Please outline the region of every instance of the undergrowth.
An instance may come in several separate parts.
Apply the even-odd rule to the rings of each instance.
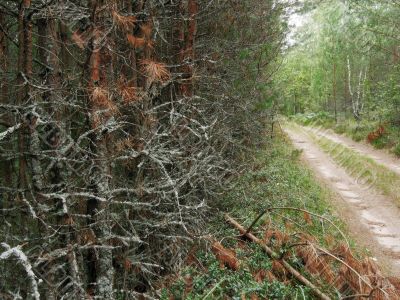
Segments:
[[[395,146],[393,151],[394,153],[397,157],[400,157],[400,143],[397,143],[396,146]]]
[[[389,149],[400,158],[400,143],[398,142],[400,139],[400,127],[392,122],[383,122],[380,120],[370,120],[366,118],[363,119],[358,122],[352,118],[344,118],[342,115],[336,122],[333,116],[325,112],[320,112],[318,113],[298,114],[290,117],[290,120],[305,126],[309,126],[322,127],[326,129],[331,129],[338,134],[343,134],[351,138],[357,142],[365,141],[370,143],[374,147],[378,149]],[[384,133],[376,138],[368,141],[368,136],[380,127],[384,127]]]
[[[246,243],[239,239],[237,231],[225,223],[224,213],[228,213],[247,228],[260,213],[267,208],[275,207],[291,207],[303,209],[330,219],[343,230],[343,226],[334,215],[328,204],[329,193],[317,184],[309,170],[299,162],[300,151],[293,149],[284,136],[278,136],[273,141],[269,141],[264,149],[257,152],[250,170],[244,173],[234,182],[222,201],[211,209],[217,212],[210,220],[210,240],[218,240],[226,247],[234,250],[237,258],[241,263],[240,269],[235,270],[221,266],[221,262],[216,258],[210,249],[212,242],[198,243],[189,257],[187,266],[163,289],[162,299],[315,299],[309,289],[293,279],[289,280],[281,274],[283,271],[264,253],[258,244]],[[341,233],[328,222],[301,212],[282,209],[266,214],[255,226],[253,232],[261,237],[263,231],[259,228],[284,231],[289,237],[304,233],[314,238],[319,244],[327,247],[346,242]],[[286,258],[292,265],[296,266],[306,274],[307,272],[297,256],[290,253]]]

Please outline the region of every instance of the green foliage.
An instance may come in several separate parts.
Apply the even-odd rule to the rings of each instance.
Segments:
[[[365,140],[366,136],[366,135],[363,131],[359,130],[358,130],[351,132],[350,137],[351,135],[351,137],[354,141],[359,142]]]
[[[386,148],[390,141],[388,135],[385,134],[374,140],[371,143],[374,147],[378,149],[381,149]]]
[[[336,124],[334,128],[334,132],[338,134],[342,134],[346,132],[346,125],[342,123],[338,123],[340,124]]]
[[[347,147],[343,146],[323,137],[319,138],[314,135],[314,139],[321,147],[327,153],[338,163],[346,169],[350,174],[361,174],[360,178],[371,184],[388,196],[395,200],[396,202],[400,203],[400,176],[384,167],[368,157],[365,157]]]
[[[400,143],[398,143],[394,148],[394,152],[396,156],[400,157]]]
[[[284,62],[275,79],[276,88],[280,91],[281,112],[288,116],[296,115],[294,119],[302,124],[311,124],[332,128],[338,133],[347,135],[358,141],[364,140],[377,124],[386,123],[390,133],[373,143],[376,148],[393,147],[400,134],[400,105],[400,50],[396,41],[400,39],[400,35],[395,25],[400,15],[400,8],[395,1],[353,0],[348,1],[328,0],[313,4],[311,10],[306,10],[308,14],[302,27],[298,28],[291,47],[287,50]],[[320,111],[326,111],[332,115],[344,117],[344,121],[339,121],[337,125],[322,118],[313,120]],[[355,118],[359,114],[360,116],[354,130]],[[303,116],[297,116],[299,112]]]
[[[327,112],[322,111],[320,112],[315,113],[299,114],[295,114],[297,115],[291,117],[291,120],[293,120],[303,125],[323,126],[327,127],[331,126],[336,123],[334,118],[331,114]]]
[[[226,297],[239,300],[243,294],[249,299],[252,294],[256,294],[263,299],[314,299],[311,291],[294,281],[288,284],[277,281],[270,282],[266,280],[260,283],[254,279],[254,274],[260,270],[271,270],[272,262],[258,245],[249,243],[239,248],[236,240],[237,232],[225,223],[222,214],[226,212],[243,222],[244,226],[249,226],[259,213],[267,207],[274,207],[289,206],[303,208],[321,215],[332,216],[332,212],[327,203],[329,194],[316,183],[311,173],[298,160],[301,152],[296,150],[283,137],[279,137],[269,143],[267,149],[257,152],[251,169],[240,176],[237,181],[233,182],[230,190],[222,201],[223,205],[214,207],[214,210],[222,210],[214,218],[211,223],[211,231],[218,240],[223,240],[225,246],[236,249],[237,258],[242,262],[240,270],[236,271],[225,268],[221,268],[214,255],[205,249],[198,251],[196,257],[204,268],[188,267],[180,275],[178,280],[170,287],[163,290],[163,299],[168,299],[171,295],[176,299],[222,299]],[[303,224],[301,228],[292,229],[305,231],[317,237],[321,244],[325,244],[325,236],[330,235],[337,240],[342,240],[341,236],[334,227],[326,223],[322,227],[320,222],[316,221],[311,224],[304,224],[304,217],[300,212],[286,211],[278,214],[271,214],[260,220],[260,224],[270,219],[273,225],[285,231],[285,222],[289,219],[296,224]],[[185,279],[189,277],[193,280],[192,288],[185,292],[186,286]],[[294,256],[291,263],[301,265]],[[339,226],[344,226],[334,219]]]
[[[170,299],[171,295],[175,299],[222,299],[225,297],[229,297],[233,299],[241,299],[242,295],[246,295],[249,298],[252,294],[256,294],[260,297],[274,299],[292,299],[298,296],[302,293],[311,297],[310,291],[300,286],[290,286],[278,281],[270,282],[266,280],[262,282],[257,282],[254,278],[254,273],[260,270],[271,270],[272,263],[258,245],[251,245],[251,249],[241,251],[238,256],[248,263],[239,270],[235,271],[229,269],[221,268],[219,263],[213,254],[201,252],[197,254],[200,263],[207,268],[207,273],[202,273],[197,269],[193,267],[186,268],[181,274],[181,278],[168,289],[163,290],[161,299]],[[190,291],[187,291],[186,278],[191,278],[192,282]]]

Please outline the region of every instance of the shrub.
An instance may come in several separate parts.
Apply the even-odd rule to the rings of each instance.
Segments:
[[[358,131],[353,131],[351,135],[351,137],[354,141],[359,142],[365,139],[365,134],[361,131],[360,131],[356,130]]]
[[[399,157],[400,157],[400,143],[398,143],[394,148],[394,154]]]
[[[377,140],[384,136],[386,132],[384,127],[383,126],[379,126],[379,128],[375,131],[369,133],[367,137],[368,142],[372,144],[373,143]]]
[[[342,134],[346,132],[346,128],[347,128],[346,124],[342,123],[338,124],[334,127],[334,132],[338,134]]]
[[[372,141],[371,143],[374,147],[378,149],[382,149],[388,146],[389,142],[389,139],[387,135],[381,135],[381,136]]]

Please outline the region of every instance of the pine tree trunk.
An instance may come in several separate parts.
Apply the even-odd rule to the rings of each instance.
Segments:
[[[179,22],[182,24],[178,24],[176,32],[177,38],[177,44],[180,49],[178,54],[179,60],[179,65],[181,66],[182,78],[182,82],[180,85],[180,94],[186,97],[189,97],[193,95],[193,68],[195,60],[195,54],[194,47],[195,39],[197,31],[197,23],[198,5],[196,0],[188,0],[186,9],[184,5],[184,1],[180,1],[178,6],[181,17],[188,17],[188,21],[186,22],[183,20]]]
[[[113,290],[114,270],[112,262],[113,256],[111,246],[107,242],[111,236],[111,229],[109,219],[108,207],[110,167],[109,168],[108,157],[107,136],[100,132],[96,132],[91,136],[92,144],[91,151],[95,155],[94,160],[96,165],[92,172],[93,181],[92,186],[94,194],[107,200],[105,201],[100,201],[94,198],[88,200],[87,212],[91,217],[89,223],[98,241],[96,249],[92,249],[90,255],[89,269],[91,274],[89,276],[95,286],[95,296],[101,299],[114,299]],[[90,51],[89,66],[88,74],[90,74],[90,78],[88,88],[89,92],[100,86],[106,88],[106,77],[103,73],[105,67],[102,62],[102,56],[106,50],[103,46],[100,30],[96,30],[91,42],[92,48]],[[89,96],[89,106],[92,116],[90,121],[92,129],[102,125],[93,117],[100,111],[104,109]],[[104,3],[100,0],[92,1],[92,9],[93,23],[96,29],[102,28],[102,17],[97,15],[97,8]]]
[[[27,97],[27,91],[24,85],[24,80],[23,73],[26,77],[27,69],[26,60],[26,56],[29,51],[26,50],[27,46],[25,44],[28,39],[26,37],[31,35],[28,31],[31,29],[27,27],[26,16],[26,10],[28,10],[30,6],[30,0],[24,0],[20,8],[18,19],[18,41],[19,45],[18,52],[18,84],[19,88],[17,98],[17,104],[23,104]],[[27,185],[27,164],[25,152],[26,152],[25,128],[23,126],[18,133],[18,150],[19,154],[18,167],[18,188],[24,189]]]
[[[6,35],[0,29],[0,68],[2,71],[3,76],[0,79],[0,87],[1,85],[0,94],[0,104],[9,104],[9,79],[7,78],[8,66],[8,43]],[[0,165],[2,176],[1,180],[3,181],[4,186],[12,187],[12,164],[10,160],[3,158]],[[6,191],[2,192],[3,196],[3,200],[0,200],[0,209],[5,207],[11,199],[10,195]],[[0,10],[0,26],[5,29],[5,21],[6,16]],[[11,125],[11,119],[7,117],[7,118],[1,121],[7,125]],[[12,153],[13,144],[11,141],[8,148],[6,149]]]
[[[197,19],[196,21],[198,10],[198,5],[196,0],[188,0],[188,13],[189,17],[188,30],[185,49],[186,54],[185,60],[189,63],[187,66],[187,81],[186,96],[193,96],[193,71],[195,60],[195,51],[194,49],[196,33],[197,33]]]

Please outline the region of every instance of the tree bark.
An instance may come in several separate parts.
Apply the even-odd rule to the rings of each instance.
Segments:
[[[113,259],[112,248],[107,243],[111,236],[111,228],[109,222],[108,206],[110,169],[108,161],[108,157],[107,136],[100,132],[92,134],[91,138],[92,142],[91,152],[95,155],[94,159],[96,164],[92,171],[93,185],[93,192],[100,197],[108,200],[100,201],[95,198],[89,199],[87,206],[87,212],[91,217],[88,225],[93,229],[98,242],[94,249],[91,250],[90,256],[89,269],[91,273],[92,287],[95,283],[95,296],[101,299],[114,299],[113,290],[114,269],[112,263]],[[104,4],[102,0],[94,0],[92,3],[92,21],[95,27],[95,33],[92,37],[89,61],[89,69],[90,79],[88,85],[88,92],[92,91],[99,86],[106,87],[106,77],[103,73],[104,66],[102,63],[102,52],[107,50],[102,45],[101,27],[102,29],[102,18],[98,16],[97,8]],[[104,109],[89,96],[89,109],[92,115],[90,122],[92,129],[102,125],[92,118],[100,111]]]
[[[182,82],[180,88],[181,94],[186,97],[190,97],[193,96],[193,71],[195,59],[195,52],[194,48],[197,31],[197,24],[198,4],[196,0],[188,0],[187,10],[184,7],[183,2],[180,2],[179,7],[180,12],[182,17],[188,15],[188,20],[186,25],[184,21],[181,23],[185,24],[181,29],[177,31],[179,45],[181,42],[181,49],[179,55],[182,72]],[[186,30],[184,28],[187,27]]]
[[[19,89],[17,99],[17,104],[22,104],[26,99],[28,95],[28,91],[24,84],[24,80],[23,73],[29,80],[29,76],[28,74],[30,66],[27,63],[27,55],[31,53],[30,46],[26,44],[31,36],[31,24],[27,21],[26,16],[26,10],[30,9],[31,0],[23,0],[20,7],[18,18],[18,41],[19,45],[18,54],[18,79]],[[18,188],[24,189],[27,185],[27,162],[25,153],[26,151],[26,144],[24,132],[24,128],[21,128],[18,133],[18,150],[19,154],[18,171],[19,176],[18,179]]]
[[[344,89],[344,106],[346,117],[347,117],[348,112],[349,108],[351,105],[350,95],[349,91],[348,76],[347,71],[348,70],[344,69],[344,75],[343,79]]]
[[[9,104],[9,81],[6,75],[8,71],[8,44],[7,37],[1,29],[0,31],[0,68],[2,71],[3,76],[0,78],[1,82],[0,84],[1,88],[0,93],[0,104]],[[11,160],[3,158],[1,164],[2,179],[5,186],[12,187],[12,165]],[[4,207],[8,203],[11,198],[8,192],[4,191],[3,194],[3,199],[0,203],[0,209]],[[1,28],[5,28],[6,22],[6,16],[0,10],[0,24]],[[7,116],[3,123],[11,124],[11,119]],[[13,143],[9,142],[10,145],[7,150],[12,152]]]

